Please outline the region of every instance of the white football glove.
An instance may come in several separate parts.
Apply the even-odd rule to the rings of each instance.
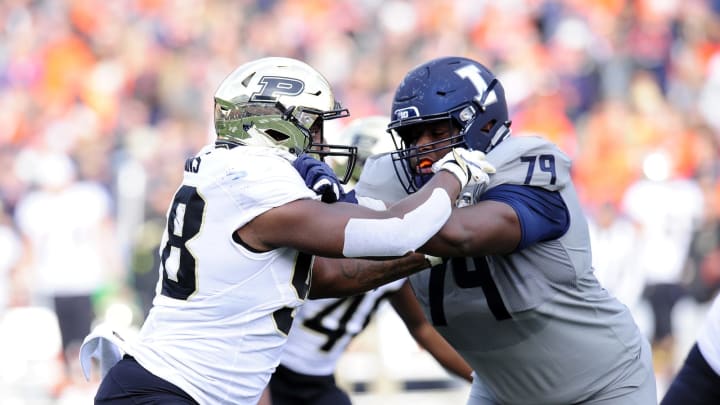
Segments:
[[[491,163],[487,161],[485,153],[478,151],[469,151],[464,148],[457,147],[453,149],[442,158],[433,164],[432,169],[435,173],[441,170],[446,170],[452,173],[457,177],[461,184],[461,189],[468,185],[485,184],[489,182],[489,174],[495,173],[496,169]]]

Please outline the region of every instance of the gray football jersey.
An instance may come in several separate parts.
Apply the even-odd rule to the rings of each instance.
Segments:
[[[565,202],[570,218],[568,231],[558,239],[536,243],[512,254],[446,259],[443,264],[411,276],[411,284],[427,316],[439,331],[470,364],[499,403],[518,404],[570,404],[613,395],[652,378],[651,370],[639,360],[644,339],[627,308],[602,288],[593,274],[588,227],[571,180],[571,160],[553,144],[539,137],[510,137],[488,154],[488,160],[498,169],[481,193],[502,184],[528,185],[559,192]]]

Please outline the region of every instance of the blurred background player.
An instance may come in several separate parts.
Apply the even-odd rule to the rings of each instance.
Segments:
[[[350,189],[358,180],[364,164],[369,156],[394,151],[394,144],[391,136],[387,131],[387,126],[390,120],[387,116],[376,115],[353,119],[342,131],[339,136],[339,143],[343,144],[352,145],[357,148],[357,161],[352,172],[351,180],[345,188]]]
[[[298,310],[280,362],[268,385],[273,405],[319,405],[323,404],[334,405],[350,404],[351,400],[347,393],[337,386],[334,374],[340,358],[354,337],[365,329],[380,306],[386,298],[398,314],[414,339],[449,371],[470,382],[472,371],[469,366],[428,322],[418,304],[406,279],[401,279],[364,293],[343,298],[310,299]],[[341,143],[357,147],[357,159],[352,179],[356,182],[368,156],[394,150],[393,143],[386,129],[390,119],[383,116],[372,116],[355,119],[345,128],[339,138]],[[356,195],[361,204],[365,199],[360,195]],[[314,294],[311,287],[310,298]]]
[[[63,376],[55,390],[61,391],[74,378],[80,377],[78,359],[79,349],[84,337],[89,333],[96,315],[94,303],[101,293],[103,288],[113,283],[120,272],[117,266],[115,230],[111,217],[113,209],[111,197],[107,189],[97,182],[82,177],[75,162],[68,156],[57,153],[46,153],[36,169],[37,188],[19,200],[15,212],[15,219],[27,249],[22,261],[27,277],[24,286],[35,295],[33,299],[52,309],[56,315],[62,341]]]
[[[636,320],[641,311],[642,305],[642,292],[644,285],[644,273],[637,271],[638,260],[637,253],[639,238],[638,231],[635,223],[621,212],[618,207],[608,201],[599,207],[588,220],[589,229],[593,252],[593,263],[594,273],[600,283],[631,310]],[[652,322],[646,320],[645,324]]]
[[[366,328],[381,304],[387,299],[419,346],[429,352],[445,369],[468,382],[472,381],[470,367],[432,326],[425,317],[415,298],[409,283],[403,279],[385,285],[366,293],[338,299],[309,299],[296,316],[280,364],[271,378],[269,385],[272,405],[293,404],[321,404],[336,405],[352,403],[349,395],[337,386],[334,375],[339,359],[354,337]]]
[[[491,71],[476,61],[461,57],[440,57],[417,66],[406,74],[394,94],[390,127],[401,143],[389,159],[368,160],[355,192],[364,193],[363,178],[370,170],[397,171],[401,185],[386,185],[413,193],[434,176],[432,168],[442,162],[449,148],[462,147],[487,153],[487,159],[498,169],[487,184],[466,189],[458,207],[440,231],[420,250],[443,258],[442,263],[408,277],[427,318],[471,366],[479,378],[474,378],[468,404],[546,404],[569,403],[657,404],[650,345],[637,326],[628,308],[601,286],[593,273],[588,227],[570,176],[570,159],[553,144],[539,137],[510,137],[510,120],[503,86]]]
[[[630,185],[624,193],[621,210],[637,225],[638,240],[634,248],[635,266],[634,273],[642,276],[642,296],[651,310],[652,317],[650,338],[653,349],[653,362],[659,384],[665,385],[670,381],[674,372],[675,347],[682,332],[673,320],[679,303],[689,299],[684,272],[688,259],[692,237],[702,220],[705,202],[701,187],[696,182],[680,177],[678,165],[666,150],[660,149],[647,154],[642,161],[643,177]]]

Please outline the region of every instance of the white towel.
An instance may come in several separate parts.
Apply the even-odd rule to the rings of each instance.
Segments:
[[[126,351],[125,348],[126,342],[118,333],[111,329],[108,325],[100,324],[84,339],[80,349],[80,359],[82,370],[86,380],[90,381],[91,370],[93,359],[97,359],[101,377],[103,377],[107,374],[111,367],[121,360]]]

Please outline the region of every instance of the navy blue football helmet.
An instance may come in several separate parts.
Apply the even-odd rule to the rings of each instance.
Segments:
[[[460,146],[472,150],[479,150],[487,153],[510,134],[510,122],[508,118],[508,109],[503,87],[494,74],[483,65],[473,60],[461,57],[442,57],[417,66],[406,75],[396,90],[392,104],[391,121],[388,126],[388,130],[395,135],[396,151],[392,154],[396,172],[401,182],[410,194],[427,182],[432,175],[423,174],[415,166],[423,156],[436,151]],[[444,120],[459,130],[457,135],[424,145],[416,145],[417,137],[411,129],[415,125]]]

